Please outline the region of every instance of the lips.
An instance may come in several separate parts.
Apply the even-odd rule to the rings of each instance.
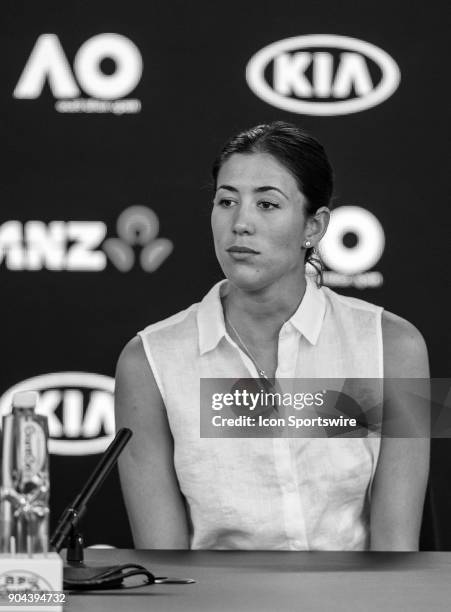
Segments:
[[[255,250],[245,246],[232,246],[227,249],[228,252],[235,253],[244,253],[259,254],[259,252]]]

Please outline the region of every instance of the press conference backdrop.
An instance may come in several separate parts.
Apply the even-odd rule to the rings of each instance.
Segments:
[[[438,3],[381,1],[376,3],[275,1],[225,2],[155,0],[151,3],[118,2],[98,3],[3,2],[2,62],[4,70],[1,94],[4,154],[0,216],[0,254],[2,366],[0,370],[1,411],[7,410],[13,390],[27,386],[40,390],[41,410],[48,414],[51,437],[52,519],[53,523],[87,478],[114,432],[113,396],[115,364],[122,347],[139,330],[199,300],[222,275],[214,257],[209,223],[211,162],[226,138],[242,128],[278,119],[294,122],[316,135],[324,143],[336,171],[335,210],[322,253],[327,266],[326,283],[338,291],[379,304],[413,322],[427,339],[433,377],[451,376],[450,278],[449,272],[451,216],[444,170],[447,74],[444,63],[447,32]],[[448,439],[433,444],[431,481],[422,539],[423,548],[450,548],[451,447]],[[114,473],[91,505],[83,526],[87,544],[132,545],[117,477]]]

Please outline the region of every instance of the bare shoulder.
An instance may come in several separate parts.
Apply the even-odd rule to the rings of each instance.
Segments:
[[[122,369],[133,369],[138,366],[138,367],[143,368],[146,363],[146,358],[141,340],[138,336],[135,336],[126,344],[119,357],[118,366]]]
[[[382,329],[384,352],[384,363],[385,377],[390,378],[402,377],[421,378],[429,376],[428,355],[426,343],[422,335],[416,327],[406,320],[388,311],[384,311],[382,317]]]
[[[120,405],[124,403],[135,408],[146,408],[149,404],[161,406],[163,402],[154,375],[147,359],[141,339],[137,336],[129,341],[122,351],[119,357],[116,369],[115,387],[116,405]]]
[[[394,350],[397,348],[403,351],[410,350],[408,351],[420,352],[426,350],[426,344],[422,335],[416,327],[408,321],[399,316],[387,311],[383,311],[382,318],[382,328],[384,344]]]

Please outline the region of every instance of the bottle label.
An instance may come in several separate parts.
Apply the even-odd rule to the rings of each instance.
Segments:
[[[19,463],[22,473],[22,483],[24,484],[31,481],[37,475],[46,469],[47,450],[45,433],[38,422],[30,420],[25,420],[20,423],[20,447]]]

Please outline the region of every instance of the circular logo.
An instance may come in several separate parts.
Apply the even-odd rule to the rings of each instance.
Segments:
[[[319,245],[320,254],[325,264],[331,269],[344,274],[357,274],[370,269],[377,263],[382,255],[385,244],[385,236],[382,226],[374,214],[364,208],[356,206],[341,206],[331,212],[330,223],[325,235]],[[349,247],[345,242],[349,236]]]
[[[136,87],[142,75],[142,58],[138,49],[131,40],[121,35],[110,33],[95,36],[87,40],[79,49],[74,59],[74,69],[79,83],[87,93],[96,98],[105,99],[112,99],[124,97]],[[115,69],[113,73],[108,75],[101,71],[100,64],[105,59],[110,59],[114,61]]]

